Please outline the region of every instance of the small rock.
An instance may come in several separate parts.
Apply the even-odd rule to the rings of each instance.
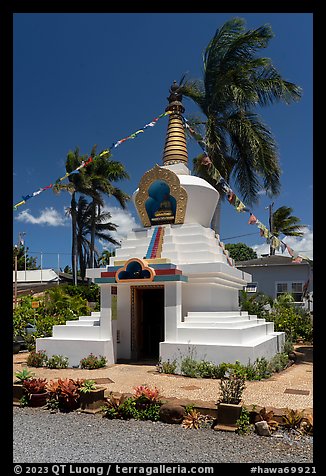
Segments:
[[[168,403],[166,404],[161,405],[160,410],[160,419],[165,423],[180,424],[182,421],[185,415],[185,410],[183,406],[175,404]]]
[[[267,422],[265,421],[260,421],[255,423],[255,427],[256,431],[259,436],[271,436],[271,433]]]

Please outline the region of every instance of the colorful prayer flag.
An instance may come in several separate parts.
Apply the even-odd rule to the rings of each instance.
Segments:
[[[298,256],[297,258],[296,256],[296,258],[292,260],[292,262],[297,263],[301,263],[302,262],[302,258]]]
[[[253,213],[250,213],[250,217],[248,223],[249,224],[256,224],[257,220],[257,219]]]
[[[245,211],[245,207],[246,208],[244,204],[239,199],[239,203],[236,207],[236,209],[238,212],[242,212]]]
[[[236,196],[234,192],[232,191],[230,192],[229,192],[228,196],[228,200],[230,204],[234,205],[235,204]]]

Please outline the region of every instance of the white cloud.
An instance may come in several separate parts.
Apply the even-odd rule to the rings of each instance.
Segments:
[[[34,224],[38,225],[57,226],[65,226],[70,225],[70,219],[61,214],[56,210],[52,206],[41,211],[38,217],[31,215],[29,208],[19,213],[19,215],[15,219],[20,222]]]
[[[116,232],[111,232],[112,237],[118,241],[125,239],[130,231],[134,228],[141,226],[137,222],[134,216],[128,211],[114,206],[105,207],[104,211],[110,212],[111,216],[110,222],[114,223],[114,224],[118,225]],[[108,243],[103,241],[104,240],[99,240],[102,245],[104,249],[112,248],[113,245],[108,246]]]
[[[309,230],[307,226],[303,230],[303,237],[285,237],[280,239],[286,244],[301,255],[304,255],[313,260],[313,231]],[[269,254],[269,244],[263,243],[251,246],[259,257],[263,254]],[[283,254],[285,256],[290,256],[286,249]],[[281,250],[276,252],[276,254],[282,254]]]

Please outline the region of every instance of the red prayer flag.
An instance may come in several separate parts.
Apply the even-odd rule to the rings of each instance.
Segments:
[[[248,223],[249,224],[255,224],[257,222],[257,218],[251,213],[250,212],[250,217]]]

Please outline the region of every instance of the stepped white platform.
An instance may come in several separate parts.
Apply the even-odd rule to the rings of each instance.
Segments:
[[[262,357],[269,359],[282,350],[285,337],[284,333],[274,332],[274,324],[239,310],[238,291],[251,280],[251,276],[235,268],[217,234],[211,229],[197,223],[179,225],[162,225],[164,232],[161,255],[157,268],[171,266],[177,267],[187,281],[168,281],[152,282],[150,287],[164,286],[164,340],[159,343],[159,356],[163,361],[180,360],[188,355],[215,363],[240,361],[243,365]],[[132,286],[145,286],[149,283],[126,283],[106,282],[105,278],[101,278],[102,273],[112,269],[116,270],[131,258],[143,259],[147,252],[155,227],[136,229],[129,233],[107,268],[87,269],[87,276],[97,281],[101,288],[101,312],[96,313],[92,312],[91,316],[80,316],[79,320],[67,321],[66,325],[53,326],[53,337],[37,339],[36,350],[45,349],[48,355],[59,354],[68,356],[70,366],[78,366],[81,359],[91,352],[96,355],[104,355],[109,363],[114,363],[119,359],[132,359],[132,330],[134,325],[132,314]],[[117,289],[117,319],[112,321],[111,302],[112,286]]]
[[[69,363],[69,367],[78,367],[81,359],[88,356],[91,353],[98,356],[102,355],[106,357],[110,362],[114,362],[112,339],[107,338],[107,335],[104,330],[103,326],[100,326],[100,312],[92,312],[90,316],[80,316],[78,320],[66,321],[66,325],[57,325],[53,326],[53,337],[41,338],[36,339],[36,351],[45,350],[48,357],[55,355],[62,355],[68,357]]]
[[[210,228],[205,227],[199,224],[185,224],[181,225],[162,225],[164,229],[164,237],[161,256],[168,259],[175,264],[202,263],[220,262],[228,264],[228,260],[234,264],[223,244],[224,243],[220,243],[219,236]],[[142,258],[146,255],[155,227],[148,228],[150,229],[142,228],[130,232],[121,247],[116,250],[116,256],[110,258],[110,265],[114,265],[116,261],[125,261],[133,257]],[[96,276],[99,277],[99,272]]]
[[[258,358],[264,357],[269,360],[277,353],[282,351],[285,336],[283,332],[274,332],[274,322],[268,322],[264,319],[259,319],[254,315],[250,315],[246,312],[228,312],[224,311],[218,312],[188,312],[182,322],[177,323],[176,341],[166,341],[160,344],[160,354],[162,361],[175,360],[180,362],[184,357],[191,356],[195,359],[208,361],[218,364],[223,362],[231,363],[237,360],[244,364],[252,363]]]

